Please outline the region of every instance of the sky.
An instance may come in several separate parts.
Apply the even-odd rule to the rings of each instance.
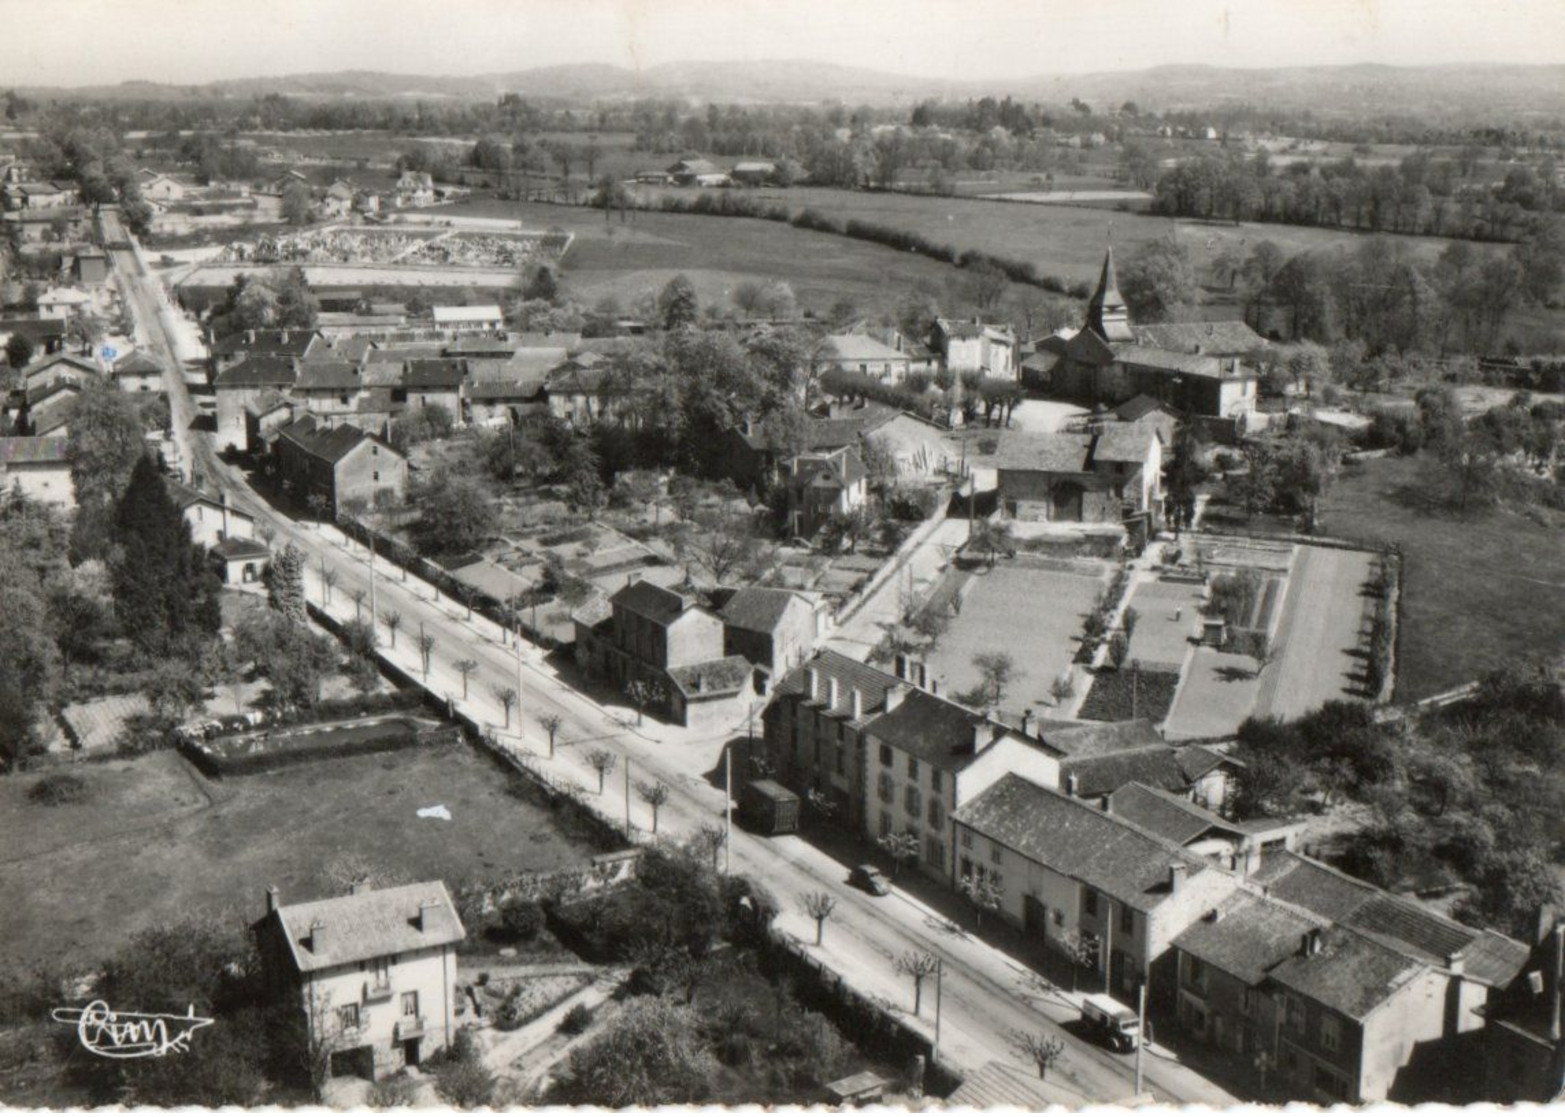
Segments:
[[[417,74],[481,74],[580,62],[602,62],[635,68],[668,62],[808,59],[942,79],[1002,79],[1189,63],[1252,67],[1368,62],[1416,64],[1490,61],[1544,63],[1565,62],[1565,3],[1560,0],[0,0],[0,85],[91,85],[141,79],[182,84],[222,79],[361,69]]]

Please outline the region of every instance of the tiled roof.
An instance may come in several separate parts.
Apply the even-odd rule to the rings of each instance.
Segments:
[[[1139,911],[1151,910],[1171,896],[1170,865],[1182,865],[1188,877],[1221,870],[1205,859],[1191,856],[1176,844],[1083,803],[1009,773],[972,801],[953,811],[953,819],[1023,856],[1076,879]]]
[[[1131,344],[1121,344],[1114,347],[1115,359],[1122,363],[1173,371],[1186,375],[1214,378],[1221,376],[1221,364],[1215,356],[1189,353]]]
[[[1165,405],[1156,399],[1146,394],[1140,394],[1114,408],[1114,415],[1123,422],[1133,423],[1151,414],[1159,412],[1167,412]]]
[[[992,1061],[964,1075],[959,1088],[946,1099],[946,1107],[980,1111],[1001,1108],[1031,1112],[1041,1112],[1058,1102],[1059,1098],[1041,1088],[1036,1078],[1028,1072],[997,1061]]]
[[[1076,794],[1087,799],[1109,794],[1133,781],[1172,791],[1184,791],[1192,782],[1185,777],[1178,763],[1177,749],[1166,745],[1106,754],[1067,757],[1061,761],[1061,778],[1075,777]],[[1053,739],[1046,739],[1046,743],[1053,744]]]
[[[612,606],[608,598],[601,594],[594,594],[569,614],[572,622],[593,629],[612,618]]]
[[[1387,893],[1300,854],[1284,851],[1267,860],[1252,878],[1271,895],[1347,926],[1408,957],[1446,968],[1453,957],[1460,957],[1464,975],[1483,985],[1505,985],[1515,977],[1527,960],[1526,947],[1494,932],[1471,928],[1434,912],[1412,900]]]
[[[393,887],[299,904],[281,906],[274,915],[280,923],[297,969],[303,973],[460,942],[466,933],[443,882],[432,881]],[[312,950],[311,929],[318,922],[326,929],[324,949]],[[431,904],[425,914],[427,930],[419,930],[420,904]]]
[[[276,410],[284,408],[290,408],[294,405],[286,396],[274,390],[265,390],[245,405],[245,413],[259,418]]]
[[[466,375],[466,366],[464,361],[458,358],[413,359],[408,362],[403,383],[409,388],[459,388]]]
[[[218,375],[213,386],[220,388],[292,387],[297,378],[296,360],[290,356],[266,354],[251,354]]]
[[[306,415],[279,429],[279,436],[300,447],[305,453],[332,464],[339,462],[364,442],[373,440],[392,453],[398,453],[390,445],[351,424],[341,424],[329,429],[320,427],[313,416]]]
[[[988,456],[993,465],[1001,470],[1061,473],[1078,473],[1088,471],[1093,438],[1090,434],[1066,432],[1008,432],[993,455]]]
[[[841,361],[878,362],[907,360],[906,354],[869,336],[857,334],[831,335],[823,339],[817,353],[818,359]]]
[[[238,561],[270,557],[270,551],[266,546],[253,540],[232,538],[228,538],[217,541],[211,548],[212,552],[227,561]]]
[[[802,455],[794,460],[794,474],[796,479],[808,485],[831,488],[846,488],[867,476],[867,470],[857,452],[850,447],[842,450],[820,455]]]
[[[748,660],[743,655],[734,655],[693,664],[667,669],[667,675],[678,690],[688,699],[734,694],[741,691],[751,676],[753,670]]]
[[[516,379],[474,383],[467,390],[467,398],[474,402],[517,400],[531,400],[537,397],[543,386],[543,382],[539,380]]]
[[[694,603],[690,598],[645,580],[639,580],[619,589],[610,600],[615,608],[623,608],[658,624],[667,625],[680,616]]]
[[[1231,830],[1230,825],[1221,817],[1171,793],[1133,782],[1116,790],[1110,794],[1110,812],[1181,845],[1187,845],[1211,829]]]
[[[911,689],[891,712],[884,712],[868,721],[864,730],[901,751],[942,770],[959,770],[972,761],[977,751],[976,737],[981,735],[985,746],[995,737],[995,729],[983,715],[949,700],[918,689]]]
[[[97,365],[88,359],[73,354],[61,353],[55,353],[42,356],[20,370],[24,379],[32,379],[42,372],[62,366],[84,373],[96,375],[101,371]]]
[[[1282,987],[1315,1001],[1354,1020],[1361,1020],[1393,994],[1427,970],[1425,966],[1346,928],[1330,927],[1321,931],[1319,949],[1314,953],[1297,952],[1279,962],[1269,973],[1270,979]]]
[[[1176,759],[1180,771],[1190,783],[1225,765],[1243,767],[1242,763],[1225,753],[1201,745],[1192,745],[1178,749]]]
[[[517,351],[519,345],[513,340],[499,338],[474,337],[448,342],[443,346],[442,353],[447,356],[490,356],[509,357]]]
[[[162,366],[143,351],[139,350],[114,363],[113,370],[115,375],[130,375],[159,374],[163,371]]]
[[[719,613],[726,625],[748,631],[773,634],[783,619],[790,605],[800,598],[793,591],[767,587],[748,587],[738,591],[723,606]]]
[[[826,680],[834,678],[838,681],[838,702],[835,712],[851,712],[851,693],[856,689],[861,696],[864,713],[883,709],[887,692],[897,687],[906,685],[892,675],[832,650],[823,650],[805,664],[784,677],[774,688],[773,695],[809,695],[809,670],[813,667],[821,681],[821,702],[823,707],[828,694]]]
[[[30,437],[0,437],[0,465],[8,466],[19,465],[68,464],[68,440],[64,438]]]
[[[1214,909],[1217,918],[1208,917],[1193,923],[1172,940],[1177,948],[1252,986],[1260,984],[1272,967],[1301,949],[1306,934],[1327,925],[1328,921],[1293,907],[1242,893]]]
[[[1149,425],[1109,423],[1104,425],[1093,446],[1092,457],[1094,461],[1118,462],[1142,464],[1147,461],[1152,443],[1158,439],[1157,431]]]
[[[1159,349],[1226,356],[1245,355],[1265,344],[1265,340],[1244,322],[1236,320],[1212,322],[1159,323],[1132,326],[1138,344]]]
[[[1138,719],[1118,722],[1089,722],[1045,733],[1047,743],[1071,757],[1099,755],[1164,744],[1164,739],[1149,719]]]
[[[362,382],[358,367],[350,361],[325,358],[308,358],[300,362],[298,376],[294,386],[298,390],[339,390],[360,388]]]
[[[296,357],[305,357],[317,335],[312,331],[301,329],[279,330],[275,328],[232,333],[218,340],[212,348],[213,355],[221,357],[242,353],[284,355]]]

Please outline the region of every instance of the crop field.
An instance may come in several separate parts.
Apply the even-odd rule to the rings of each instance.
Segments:
[[[724,301],[739,282],[780,280],[789,283],[802,305],[823,312],[843,296],[854,300],[863,310],[891,309],[920,281],[939,288],[961,272],[949,265],[875,244],[759,219],[640,212],[632,213],[628,222],[605,222],[601,211],[578,207],[474,198],[427,210],[433,216],[497,217],[520,221],[530,228],[559,228],[576,235],[561,264],[570,290],[588,304],[610,295],[628,306],[643,295],[654,294],[676,274],[688,275],[703,302]]]
[[[585,835],[573,833],[521,783],[464,744],[378,755],[318,761],[265,774],[207,781],[173,751],[72,769],[89,781],[89,797],[81,803],[47,807],[27,799],[34,776],[9,780],[0,791],[0,890],[13,901],[0,910],[0,941],[7,943],[7,965],[21,971],[42,960],[89,963],[100,959],[141,928],[196,910],[218,910],[253,919],[266,886],[275,883],[289,900],[323,895],[331,890],[324,869],[341,854],[359,854],[387,878],[407,881],[440,877],[454,885],[470,874],[490,876],[576,865],[594,851]],[[445,805],[452,819],[418,818],[419,808]]]
[[[1430,505],[1419,482],[1421,458],[1385,458],[1348,467],[1322,502],[1320,532],[1369,542],[1400,544],[1404,554],[1402,593],[1399,606],[1395,700],[1414,701],[1463,684],[1515,657],[1557,656],[1565,645],[1565,549],[1560,546],[1565,518],[1555,511],[1504,508],[1464,518]]]

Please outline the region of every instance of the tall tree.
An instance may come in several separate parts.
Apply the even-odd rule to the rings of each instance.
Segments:
[[[269,594],[272,607],[284,616],[296,622],[303,622],[306,614],[304,583],[303,579],[305,558],[302,551],[291,542],[284,546],[268,569]]]
[[[699,314],[699,302],[693,283],[685,276],[679,273],[664,286],[658,297],[657,307],[664,329],[673,330],[696,324]]]
[[[164,480],[149,457],[140,458],[116,510],[113,536],[118,551],[113,568],[114,605],[124,631],[143,651],[167,655],[187,632],[216,632],[220,622],[215,574],[207,569],[191,539],[189,526],[167,491]]]
[[[78,560],[105,557],[109,541],[109,521],[137,462],[145,459],[144,424],[133,400],[105,381],[94,380],[83,390],[70,419],[67,451],[79,511],[73,533],[73,550]]]

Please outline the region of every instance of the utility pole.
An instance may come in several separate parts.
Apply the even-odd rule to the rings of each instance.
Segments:
[[[941,1029],[941,1013],[943,974],[943,959],[937,958],[935,997],[935,1015],[934,1036],[931,1053],[931,1065],[938,1061]]]
[[[724,875],[731,875],[732,818],[733,802],[732,767],[732,745],[725,747],[725,825],[724,848]]]
[[[631,821],[631,776],[632,760],[628,754],[626,758],[624,777],[625,815],[627,840],[631,837],[632,826]]]
[[[523,679],[520,630],[514,633],[513,648],[515,663],[517,702],[517,729],[519,738],[523,736],[521,728],[522,722],[521,718],[522,712],[521,705],[523,689]]]
[[[1145,1045],[1146,1027],[1145,1017],[1146,1013],[1146,983],[1144,979],[1140,984],[1138,1000],[1138,1039],[1136,1047],[1135,1066],[1135,1094],[1139,1096],[1143,1091],[1143,1049]]]
[[[373,636],[377,615],[377,603],[374,564],[375,553],[373,532],[366,528],[369,545],[369,597],[371,620],[371,632]]]

